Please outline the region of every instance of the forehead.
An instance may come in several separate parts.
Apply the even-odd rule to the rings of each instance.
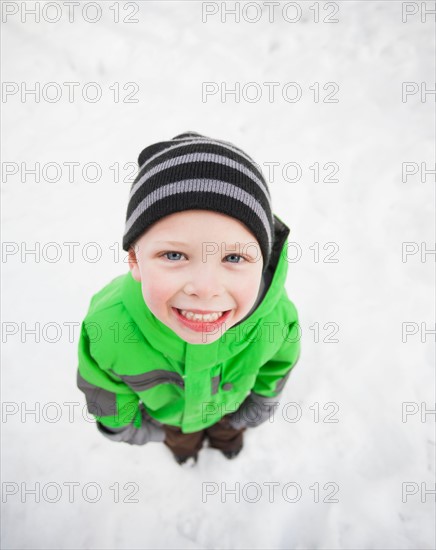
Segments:
[[[212,238],[219,238],[223,241],[231,243],[242,240],[245,242],[258,242],[253,234],[240,220],[219,212],[204,210],[191,210],[174,213],[166,216],[151,226],[143,235],[144,241],[161,241],[170,242],[174,244],[181,244],[185,242],[195,242],[199,240],[204,240]]]

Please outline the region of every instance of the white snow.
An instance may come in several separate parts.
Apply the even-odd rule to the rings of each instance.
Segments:
[[[57,103],[12,95],[2,102],[2,163],[17,163],[19,173],[2,179],[3,255],[2,450],[2,544],[4,549],[246,549],[434,549],[435,475],[434,415],[424,413],[434,407],[434,335],[424,333],[434,328],[434,259],[430,253],[421,261],[422,244],[434,249],[434,176],[421,183],[419,173],[402,183],[401,162],[431,163],[434,159],[434,96],[420,101],[421,82],[434,89],[434,16],[421,23],[421,9],[434,3],[408,3],[420,11],[402,23],[403,3],[395,1],[319,3],[321,20],[336,3],[338,23],[313,22],[315,2],[299,2],[303,17],[296,23],[285,22],[278,9],[272,24],[264,2],[259,22],[221,22],[219,13],[202,23],[202,2],[139,2],[138,23],[113,23],[115,2],[101,2],[102,20],[88,24],[79,13],[71,24],[65,6],[59,23],[21,21],[23,2],[2,26],[2,80],[28,86],[58,82],[64,93]],[[137,447],[106,440],[84,414],[84,396],[76,387],[78,326],[86,312],[91,295],[128,268],[120,246],[130,185],[124,163],[134,163],[143,147],[189,130],[230,141],[250,153],[268,175],[275,213],[291,227],[290,240],[301,246],[301,259],[292,262],[297,249],[291,248],[287,289],[299,312],[302,334],[302,356],[287,385],[274,421],[246,432],[244,451],[231,462],[211,448],[203,449],[195,468],[180,468],[162,443]],[[256,81],[263,96],[256,102],[213,95],[202,101],[202,82],[226,83],[228,89]],[[37,162],[50,171],[49,162],[64,167],[59,182],[37,181],[31,175],[21,182],[21,162],[29,169]],[[313,163],[321,166],[333,162],[339,165],[338,182],[313,182]],[[330,81],[339,84],[338,103],[314,102],[311,87],[318,81],[321,98],[334,89],[322,87]],[[135,89],[123,84],[137,82],[137,103],[114,102],[110,87],[117,81],[122,98]],[[103,91],[102,100],[92,104],[81,97],[84,84],[96,81]],[[282,97],[283,86],[297,81],[303,90],[301,100],[291,104]],[[89,161],[102,165],[102,178],[93,184],[79,174]],[[289,183],[281,172],[288,162],[300,163],[302,178]],[[416,82],[420,89],[404,103],[401,99],[402,82]],[[418,253],[401,262],[402,242],[418,243]],[[74,181],[70,183],[65,162],[81,163]],[[64,82],[80,82],[70,104]],[[402,322],[418,330],[402,342]],[[118,5],[122,19],[133,10],[131,2]],[[273,103],[268,101],[268,83],[277,82]],[[119,163],[122,181],[114,182],[113,163]],[[89,261],[95,251],[92,241],[101,248],[100,261]],[[67,243],[78,243],[69,262]],[[20,254],[39,245],[37,256]],[[402,422],[403,402],[412,413]],[[280,162],[272,179],[267,166]],[[37,325],[38,340],[26,331]],[[77,486],[70,503],[68,487]],[[245,91],[252,98],[256,90],[253,86]]]

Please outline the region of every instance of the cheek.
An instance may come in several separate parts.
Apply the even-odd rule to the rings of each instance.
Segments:
[[[234,293],[235,296],[238,300],[240,306],[248,310],[252,307],[258,295],[260,284],[260,277],[250,277],[249,281],[245,280],[243,284],[238,284],[237,288],[235,288]]]
[[[169,279],[162,275],[162,273],[156,274],[149,272],[146,277],[142,282],[142,293],[145,301],[152,311],[157,311],[163,307],[173,295],[175,291],[173,287],[173,283]]]

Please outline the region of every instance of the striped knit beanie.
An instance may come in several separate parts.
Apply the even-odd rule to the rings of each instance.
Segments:
[[[126,252],[151,225],[169,214],[192,209],[204,209],[225,214],[241,221],[249,229],[259,242],[264,261],[263,268],[265,270],[270,260],[272,244],[274,239],[274,219],[272,214],[270,193],[266,182],[260,169],[248,155],[231,143],[210,138],[194,132],[188,132],[179,135],[170,140],[150,145],[141,152],[138,159],[139,171],[132,185],[129,198],[123,242],[123,248]]]

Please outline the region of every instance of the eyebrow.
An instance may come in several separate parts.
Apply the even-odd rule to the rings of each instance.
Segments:
[[[188,244],[186,243],[175,241],[155,241],[155,244],[169,244],[179,246],[185,246]]]
[[[175,246],[190,246],[190,243],[186,243],[177,241],[155,241],[155,244],[160,245],[165,244],[169,244]],[[256,244],[253,240],[253,242],[245,244],[243,243],[227,244],[225,245],[231,248],[236,248],[237,245],[241,246],[244,248],[252,244]]]

